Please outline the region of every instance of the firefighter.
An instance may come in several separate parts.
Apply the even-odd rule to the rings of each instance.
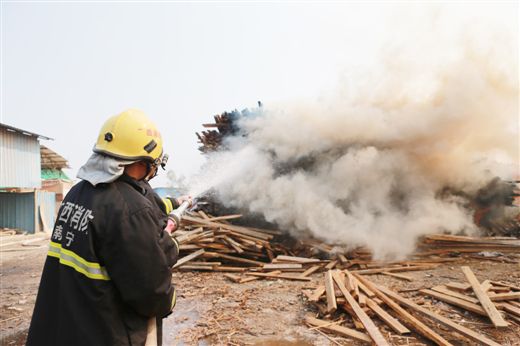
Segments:
[[[171,267],[176,263],[179,251],[178,244],[165,229],[168,213],[182,202],[174,199],[161,200],[153,191],[147,182],[157,174],[158,167],[165,164],[161,135],[153,123],[139,110],[128,110],[107,120],[100,132],[91,157],[78,173],[78,178],[83,179],[73,187],[64,199],[58,212],[28,334],[27,345],[142,345],[146,343],[148,322],[155,318],[157,335],[152,336],[161,344],[162,319],[171,313],[176,301],[175,289],[171,282]]]

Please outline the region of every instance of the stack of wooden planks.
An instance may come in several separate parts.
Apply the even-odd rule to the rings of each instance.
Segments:
[[[399,336],[404,336],[414,332],[440,345],[449,345],[454,344],[447,340],[455,337],[455,333],[468,339],[461,339],[457,336],[455,344],[478,344],[499,346],[499,344],[486,336],[415,302],[382,285],[376,285],[362,274],[372,274],[344,270],[326,270],[320,284],[312,290],[302,290],[308,302],[318,309],[317,316],[307,316],[304,321],[314,329],[320,329],[327,332],[359,341],[379,345],[391,345],[390,333],[384,333],[382,327],[386,325],[385,330],[389,329]],[[497,328],[507,327],[508,323],[505,318],[518,321],[520,310],[520,288],[500,282],[478,281],[469,267],[460,267],[468,281],[464,283],[456,283],[452,282],[427,289],[420,289],[420,293],[485,317]],[[447,328],[452,333],[444,333]],[[437,328],[440,323],[444,329]]]
[[[173,234],[180,246],[180,258],[174,267],[183,270],[240,271],[245,271],[247,267],[261,267],[274,258],[276,253],[282,253],[286,251],[283,247],[269,242],[281,232],[240,226],[230,224],[228,220],[240,217],[240,215],[230,215],[218,217],[212,217],[199,210],[197,215],[186,215],[183,219],[182,228]]]
[[[511,253],[516,254],[520,253],[520,239],[512,237],[479,237],[459,236],[440,234],[426,236],[419,248],[418,255],[424,256],[435,255],[468,254],[484,252],[491,252],[495,251],[503,253]]]
[[[232,280],[240,282],[251,276],[306,281],[311,273],[334,269],[348,269],[361,274],[381,274],[395,277],[405,280],[413,280],[404,273],[413,271],[433,269],[441,263],[455,260],[450,258],[431,257],[427,259],[419,259],[396,262],[380,262],[372,260],[369,252],[358,248],[345,254],[332,253],[330,246],[315,240],[293,243],[290,248],[284,245],[279,241],[274,241],[274,237],[281,235],[280,231],[269,230],[233,225],[229,221],[238,219],[242,215],[230,215],[214,217],[202,211],[184,216],[181,230],[173,233],[180,245],[180,253],[181,257],[174,268],[181,270],[243,272],[245,277]]]
[[[202,131],[202,134],[196,133],[198,140],[201,145],[198,150],[205,153],[217,150],[221,146],[223,138],[227,135],[231,133],[233,128],[233,118],[231,113],[222,113],[224,114],[214,116],[214,123],[208,124],[203,124],[203,127],[208,128],[213,128],[215,129]]]
[[[229,112],[225,112],[219,115],[214,115],[214,123],[201,124],[203,127],[209,129],[196,134],[200,145],[199,150],[203,153],[207,153],[219,150],[224,143],[223,139],[227,136],[235,135],[239,132],[238,120],[243,117],[248,117],[261,113],[261,102],[258,102],[259,108],[245,109],[241,111],[235,110]]]
[[[183,270],[246,272],[255,272],[258,277],[262,274],[257,272],[266,270],[281,271],[280,275],[262,273],[265,278],[273,277],[294,279],[295,273],[303,273],[314,266],[313,272],[336,269],[346,269],[359,274],[381,274],[409,281],[414,280],[405,273],[433,269],[443,263],[457,261],[453,256],[454,252],[463,249],[462,253],[499,249],[503,252],[520,251],[519,241],[511,238],[481,238],[441,235],[433,235],[427,237],[421,250],[415,254],[413,259],[403,261],[385,262],[372,260],[370,252],[365,249],[356,249],[342,254],[328,244],[315,240],[299,240],[289,246],[284,245],[274,236],[280,236],[283,232],[235,225],[229,222],[241,218],[241,214],[214,217],[200,210],[186,216],[183,220],[182,228],[174,234],[180,245],[181,258],[174,267]]]

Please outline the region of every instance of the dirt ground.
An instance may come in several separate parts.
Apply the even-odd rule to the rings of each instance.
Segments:
[[[356,345],[355,341],[334,336],[306,326],[302,321],[306,313],[315,313],[315,309],[307,303],[301,292],[305,288],[315,288],[324,274],[312,274],[312,282],[301,282],[281,280],[262,280],[241,284],[231,282],[220,273],[186,272],[175,272],[172,277],[178,291],[178,302],[173,314],[164,320],[163,345]],[[488,320],[438,301],[420,295],[411,289],[429,288],[435,285],[452,281],[465,281],[459,266],[468,264],[481,281],[485,279],[498,280],[516,285],[520,285],[520,265],[516,263],[505,263],[489,260],[461,259],[456,262],[445,263],[434,269],[407,273],[416,280],[409,282],[382,275],[370,275],[371,280],[384,285],[445,316],[460,324],[486,335],[503,345],[520,345],[520,325],[514,322],[505,330],[496,330]],[[11,251],[9,246],[2,247],[0,254],[0,345],[23,345],[33,309],[47,248],[45,239],[22,246],[15,247],[15,251]],[[395,345],[430,345],[427,341],[419,337],[406,337],[398,336],[376,321],[388,341]],[[456,345],[473,345],[474,343],[432,323],[427,323]]]

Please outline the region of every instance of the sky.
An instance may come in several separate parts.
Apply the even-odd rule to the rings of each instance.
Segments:
[[[422,24],[417,13],[440,13],[453,19],[448,23],[461,26],[465,23],[481,23],[490,18],[503,23],[517,35],[518,31],[518,2],[460,2],[456,4],[395,2],[200,2],[89,2],[1,1],[1,89],[0,122],[51,137],[55,140],[41,142],[69,160],[71,168],[67,172],[72,178],[89,156],[101,125],[109,117],[129,108],[142,109],[156,123],[163,136],[165,152],[171,154],[168,168],[180,175],[188,176],[196,172],[204,160],[199,152],[195,132],[203,130],[202,124],[212,122],[212,116],[227,110],[255,107],[259,100],[267,106],[282,102],[319,98],[360,66],[376,65],[381,52],[388,48],[389,39],[395,44],[400,36],[414,35],[413,26]],[[165,185],[167,181],[164,173],[153,181],[154,186]]]

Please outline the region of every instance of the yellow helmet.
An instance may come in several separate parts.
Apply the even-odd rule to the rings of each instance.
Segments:
[[[134,109],[129,109],[108,119],[102,127],[93,150],[94,152],[122,159],[131,160],[145,160],[152,163],[156,163],[161,160],[163,149],[163,144],[161,136],[154,123],[148,118],[144,112]]]

